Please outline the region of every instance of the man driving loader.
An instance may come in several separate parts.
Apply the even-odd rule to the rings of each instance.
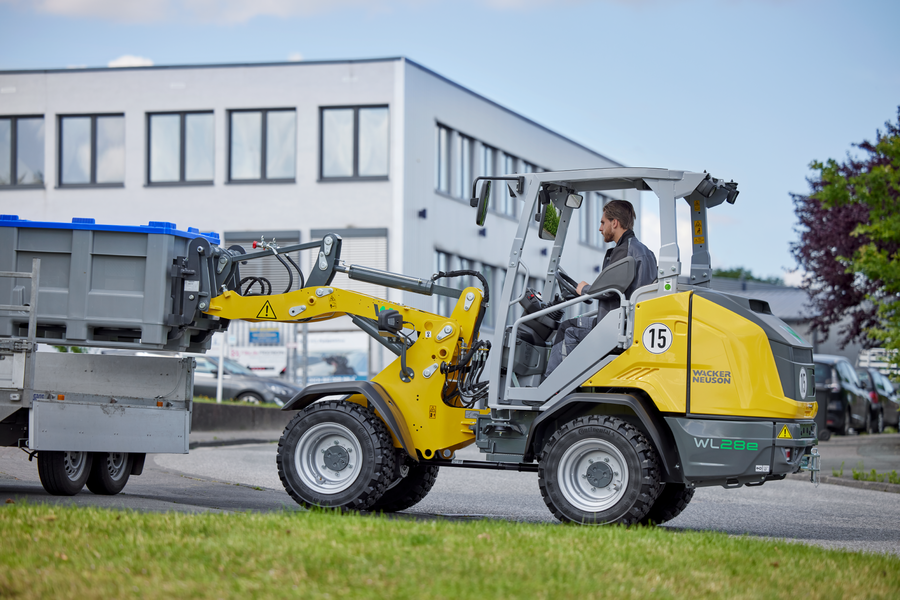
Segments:
[[[606,252],[603,262],[603,270],[611,264],[628,256],[634,257],[636,262],[635,278],[625,291],[625,297],[629,299],[636,288],[651,284],[656,279],[657,263],[655,255],[643,244],[637,238],[633,230],[636,214],[631,203],[624,200],[613,200],[604,206],[599,230],[607,243],[614,242],[615,246]],[[581,316],[563,321],[556,332],[545,375],[551,374],[572,349],[578,345],[596,324],[604,316],[611,310],[619,307],[620,301],[617,295],[598,297],[599,306],[596,316]],[[577,291],[580,296],[590,284],[582,280],[577,287]]]

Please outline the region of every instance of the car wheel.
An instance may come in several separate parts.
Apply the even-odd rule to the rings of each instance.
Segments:
[[[878,410],[876,416],[874,426],[874,433],[883,433],[885,427],[883,410]]]
[[[863,430],[865,433],[870,434],[874,432],[873,425],[872,414],[870,409],[867,405],[865,412],[865,418]]]
[[[87,452],[53,451],[40,451],[38,455],[38,467],[39,477],[45,490],[52,495],[65,496],[73,496],[80,492],[88,478],[91,470],[93,455]]]
[[[122,491],[130,476],[132,468],[132,456],[128,453],[109,453],[101,452],[95,453],[91,471],[86,483],[89,490],[93,493],[99,495],[115,495]]]
[[[243,392],[237,396],[237,401],[244,402],[254,404],[259,404],[263,402],[263,398],[259,394],[252,392]]]
[[[840,429],[840,435],[846,436],[850,434],[851,426],[851,411],[849,406],[846,406],[844,410],[843,422]]]
[[[560,521],[584,524],[635,524],[648,514],[659,493],[660,484],[657,454],[653,447],[637,429],[622,420],[606,416],[593,415],[577,418],[561,426],[550,438],[544,447],[539,464],[539,485],[545,504]]]
[[[337,508],[343,510],[365,510],[372,506],[384,493],[395,475],[395,454],[390,435],[386,427],[371,408],[342,400],[313,404],[302,411],[288,424],[279,442],[276,460],[280,479],[289,495],[299,504],[306,507]]]

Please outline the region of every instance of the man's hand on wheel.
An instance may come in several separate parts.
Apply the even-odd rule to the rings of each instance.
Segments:
[[[579,295],[583,295],[584,291],[584,289],[589,285],[586,281],[582,281],[578,284],[577,289],[578,296]]]

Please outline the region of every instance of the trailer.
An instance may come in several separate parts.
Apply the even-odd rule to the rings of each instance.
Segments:
[[[140,476],[147,453],[188,453],[191,424],[194,360],[173,354],[180,351],[205,352],[213,333],[227,328],[227,322],[194,314],[202,268],[187,255],[191,249],[217,243],[219,237],[194,230],[180,231],[171,223],[154,222],[142,227],[98,225],[91,219],[75,219],[70,224],[26,221],[9,215],[0,215],[0,299],[8,302],[0,306],[0,445],[21,448],[37,461],[41,483],[53,495],[76,495],[85,485],[96,494],[120,493],[131,475]],[[134,356],[72,352],[38,352],[39,342],[69,349],[92,347],[173,352],[171,356]]]

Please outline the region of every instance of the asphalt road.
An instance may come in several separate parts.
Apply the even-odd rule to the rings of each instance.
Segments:
[[[727,490],[720,488],[700,488],[684,513],[664,526],[674,530],[714,530],[731,534],[790,540],[833,548],[885,552],[900,555],[900,494],[858,489],[834,485],[821,485],[817,488],[807,482],[791,479],[758,487]],[[149,457],[143,475],[133,478],[121,494],[114,497],[95,496],[86,490],[74,498],[49,497],[40,486],[36,467],[22,451],[0,448],[0,502],[7,498],[81,505],[91,505],[142,510],[217,511],[256,510],[300,510],[282,489],[275,465],[276,443],[195,448],[189,455],[156,455]],[[557,523],[541,499],[536,474],[443,468],[429,497],[405,513],[414,518],[494,518],[521,521]],[[867,468],[897,468],[900,435],[841,438],[821,444],[825,467],[843,461],[847,470],[862,458]],[[460,458],[476,458],[478,454],[466,449]]]

